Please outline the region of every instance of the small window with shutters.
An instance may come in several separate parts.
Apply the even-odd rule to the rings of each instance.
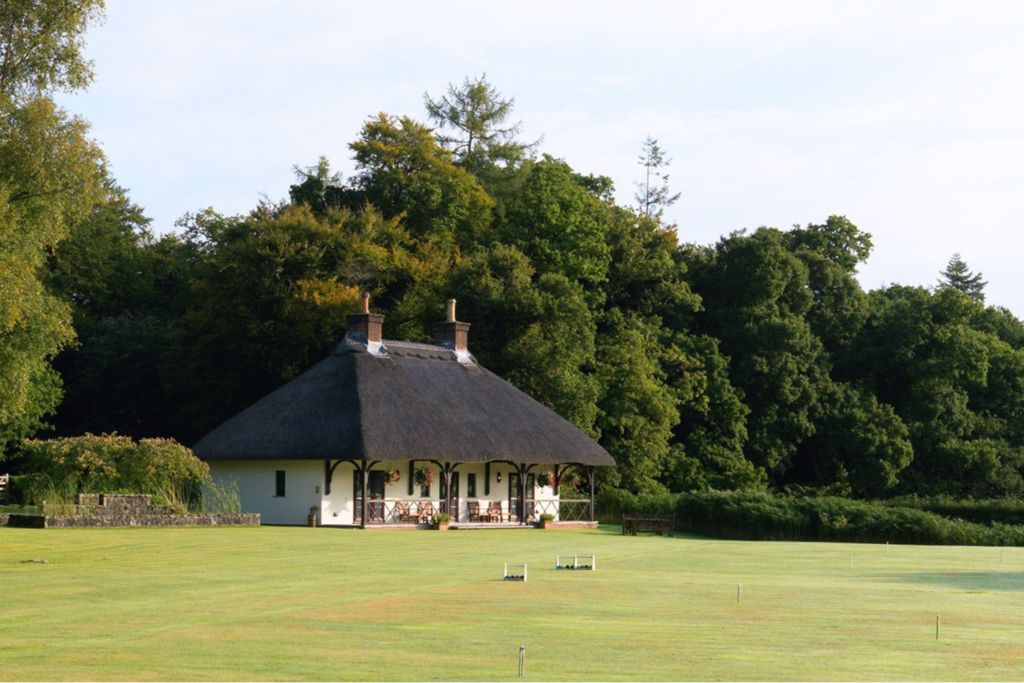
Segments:
[[[286,480],[286,473],[282,470],[278,470],[276,473],[276,478],[275,497],[285,497],[286,493],[286,488],[285,484]]]

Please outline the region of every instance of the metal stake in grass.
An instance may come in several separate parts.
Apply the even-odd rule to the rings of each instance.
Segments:
[[[741,584],[737,584],[737,602],[738,604],[741,600]]]
[[[937,642],[939,640],[940,626],[940,615],[936,614],[936,634],[935,638]]]
[[[525,645],[521,645],[519,655],[519,675],[521,678],[524,674],[525,649]]]

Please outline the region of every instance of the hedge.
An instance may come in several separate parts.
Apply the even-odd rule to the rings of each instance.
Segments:
[[[800,498],[775,496],[765,492],[701,492],[639,496],[621,490],[607,489],[598,493],[597,509],[599,517],[607,521],[617,521],[623,513],[675,514],[678,529],[712,537],[749,540],[787,540],[952,545],[991,545],[1024,546],[1024,525],[1003,523],[994,519],[988,524],[952,519],[919,507],[900,505],[896,502],[868,502],[835,497]]]

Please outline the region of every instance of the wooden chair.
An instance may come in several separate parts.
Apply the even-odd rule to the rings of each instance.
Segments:
[[[431,501],[422,501],[417,504],[417,519],[419,523],[432,523],[436,511]]]
[[[481,513],[479,501],[467,501],[467,514],[469,522],[480,522],[490,518],[487,513]]]
[[[490,501],[488,507],[487,515],[490,521],[496,521],[500,522],[504,521],[505,515],[503,510],[501,501]]]
[[[395,520],[399,523],[403,522],[408,523],[412,521],[413,516],[410,510],[410,504],[406,501],[397,501],[395,505],[393,513]]]

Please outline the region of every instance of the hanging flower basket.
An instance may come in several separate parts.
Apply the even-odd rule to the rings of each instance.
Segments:
[[[389,485],[394,484],[399,482],[401,477],[399,470],[395,469],[397,470],[384,471],[383,481],[385,485]]]
[[[421,486],[430,486],[433,482],[433,470],[430,468],[415,468],[413,478],[415,484]]]
[[[540,472],[537,476],[537,484],[542,487],[552,486],[554,482],[554,477],[553,473],[549,472]]]

